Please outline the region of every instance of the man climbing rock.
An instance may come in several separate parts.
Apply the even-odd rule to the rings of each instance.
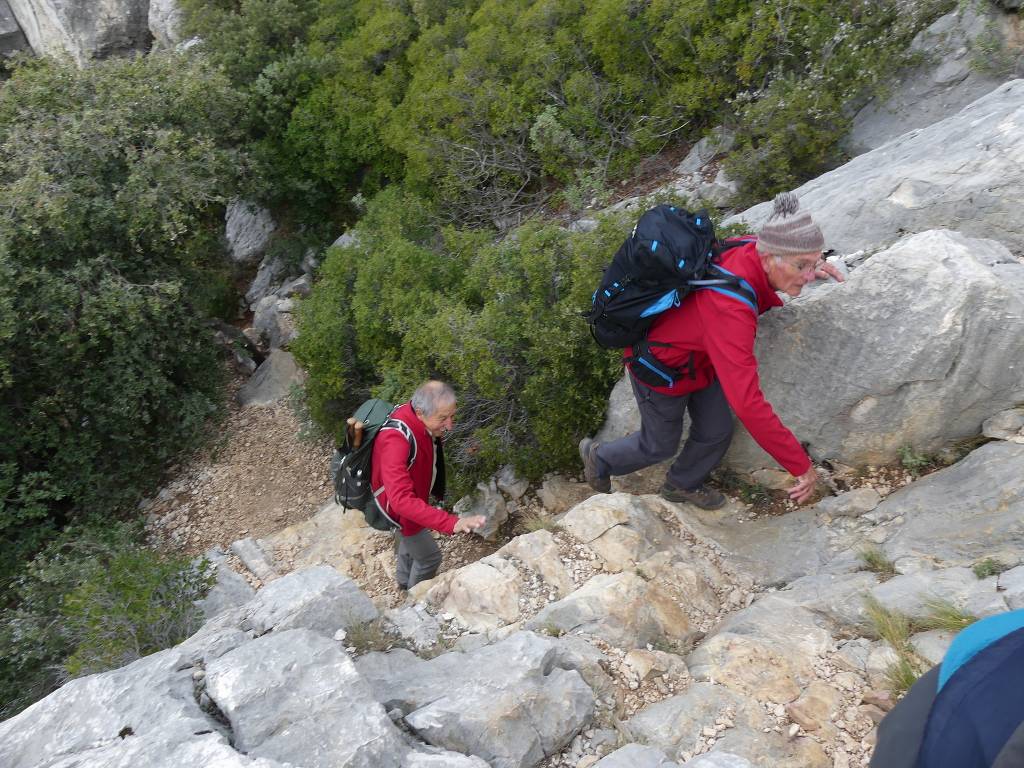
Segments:
[[[439,499],[444,497],[444,470],[442,438],[451,430],[456,409],[456,396],[451,387],[444,382],[431,380],[424,383],[413,394],[411,401],[396,408],[390,417],[404,423],[410,430],[415,441],[415,457],[410,465],[410,444],[399,429],[382,430],[373,444],[371,485],[378,504],[399,526],[396,577],[399,588],[404,590],[435,576],[443,555],[429,530],[448,534],[470,532],[487,522],[484,516],[458,517],[428,503],[430,496]]]
[[[628,349],[624,358],[641,419],[640,431],[602,445],[585,437],[579,447],[587,481],[597,492],[610,492],[610,476],[624,475],[672,457],[678,449],[686,412],[690,415],[690,430],[686,443],[669,470],[660,495],[672,502],[689,502],[706,509],[720,508],[727,500],[719,491],[704,484],[726,453],[733,435],[733,411],[760,446],[796,479],[788,495],[800,504],[811,498],[818,478],[810,459],[792,432],[782,423],[761,391],[754,349],[758,315],[783,304],[776,291],[798,297],[804,286],[821,276],[843,281],[842,274],[822,259],[823,235],[809,213],[801,211],[795,193],[783,193],[775,198],[773,212],[754,240],[724,252],[719,262],[725,271],[739,277],[741,286],[755,301],[712,288],[692,291],[680,304],[658,315],[646,337],[648,353],[674,374],[672,386],[659,386]]]

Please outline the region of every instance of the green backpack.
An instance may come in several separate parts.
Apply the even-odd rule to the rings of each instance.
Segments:
[[[336,449],[330,465],[330,471],[335,491],[335,501],[348,509],[356,509],[362,511],[367,524],[376,530],[392,531],[400,527],[377,502],[376,498],[383,490],[383,486],[375,495],[371,491],[372,462],[373,444],[378,434],[384,429],[393,429],[402,433],[410,444],[408,467],[412,467],[417,451],[416,441],[410,429],[405,423],[390,417],[396,407],[383,400],[374,398],[364,402],[348,422],[345,444]]]

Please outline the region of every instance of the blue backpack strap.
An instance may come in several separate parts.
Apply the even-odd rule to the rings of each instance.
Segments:
[[[747,306],[757,315],[758,306],[756,293],[748,281],[718,264],[712,264],[708,271],[708,280],[692,281],[691,284],[695,289],[712,290],[731,297],[738,300]]]

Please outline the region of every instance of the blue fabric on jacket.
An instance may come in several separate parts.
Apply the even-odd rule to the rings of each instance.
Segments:
[[[1011,632],[1024,627],[1024,610],[1017,610],[988,617],[973,624],[964,629],[955,637],[942,662],[938,685],[939,691],[959,668],[987,646]]]
[[[957,665],[935,698],[917,760],[917,768],[990,768],[1024,718],[1024,629],[1017,629],[984,646],[984,652],[978,653],[980,640],[989,637],[988,629],[1006,628],[1007,620],[984,625],[1007,614],[981,621],[973,636],[964,640],[963,649],[975,648],[975,653]]]

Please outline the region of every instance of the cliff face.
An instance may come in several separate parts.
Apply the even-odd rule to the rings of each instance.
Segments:
[[[180,12],[173,0],[52,0],[9,0],[11,11],[31,49],[40,55],[69,56],[81,66],[91,60],[148,51],[154,46],[171,47],[179,41]]]

